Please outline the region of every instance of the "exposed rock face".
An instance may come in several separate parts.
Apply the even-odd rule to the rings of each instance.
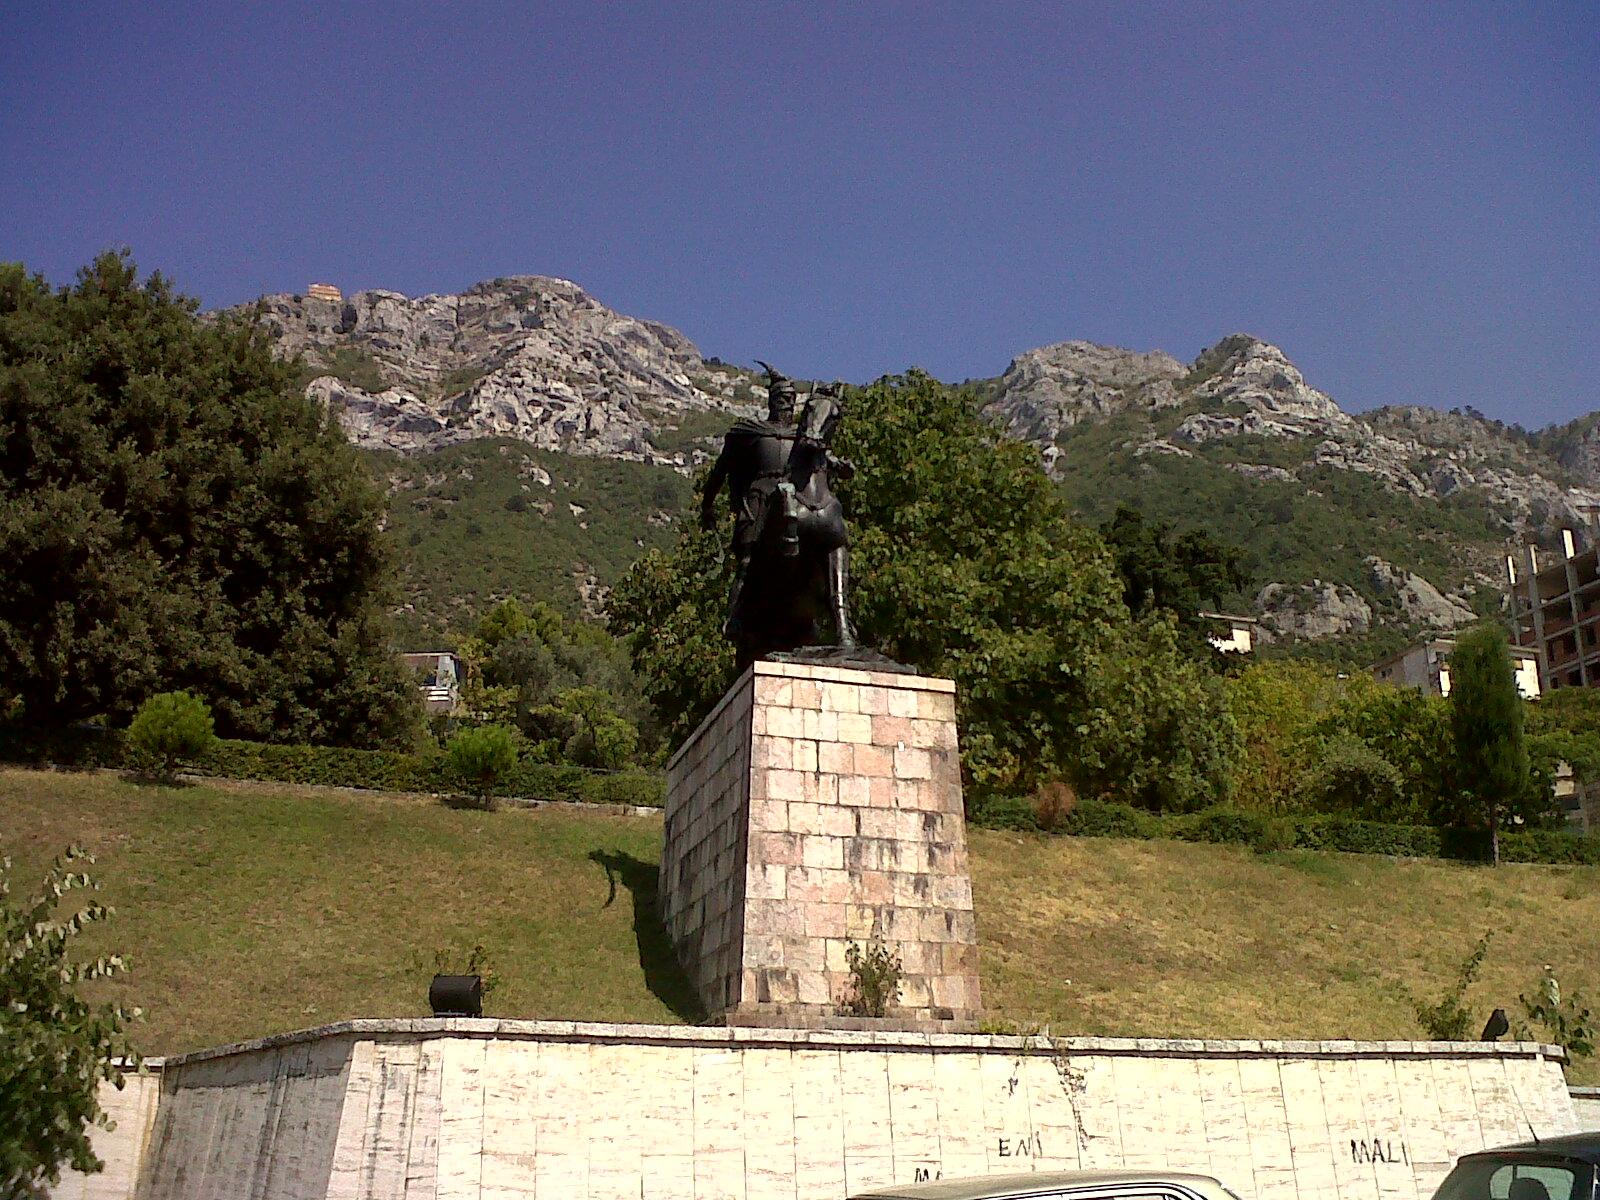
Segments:
[[[1010,435],[1022,440],[1053,443],[1064,430],[1081,421],[1100,419],[1131,408],[1159,409],[1180,403],[1175,385],[1187,369],[1176,359],[1160,351],[1138,353],[1076,340],[1029,351],[1014,359],[1001,379],[1001,401],[990,407]]]
[[[1369,556],[1364,560],[1373,588],[1380,598],[1393,600],[1408,621],[1443,630],[1453,630],[1471,623],[1477,618],[1471,608],[1459,601],[1448,598],[1421,576],[1401,570],[1376,556]]]
[[[1254,605],[1266,630],[1273,636],[1315,639],[1366,631],[1372,623],[1373,611],[1370,605],[1350,587],[1314,579],[1310,584],[1295,586],[1278,583],[1268,584],[1257,594]]]
[[[1169,454],[1248,437],[1303,444],[1303,470],[1326,467],[1370,475],[1394,491],[1435,500],[1469,487],[1504,504],[1519,527],[1582,526],[1581,508],[1600,503],[1600,432],[1574,433],[1564,444],[1564,452],[1581,486],[1572,486],[1551,458],[1479,419],[1417,407],[1389,408],[1362,415],[1345,414],[1330,397],[1309,385],[1280,349],[1248,335],[1235,334],[1202,353],[1188,369],[1161,351],[1143,354],[1080,342],[1063,343],[1019,355],[1000,381],[1000,391],[986,407],[1011,435],[1041,444],[1049,468],[1057,464],[1051,445],[1071,426],[1126,411],[1191,410],[1164,435],[1151,433],[1135,452]],[[1269,464],[1228,464],[1255,478],[1283,479],[1288,469]]]
[[[476,437],[513,437],[545,449],[682,466],[697,455],[658,451],[650,437],[689,413],[756,400],[742,374],[707,365],[691,342],[673,329],[613,312],[567,280],[519,275],[478,284],[459,295],[432,295],[414,298],[381,289],[357,293],[341,303],[279,294],[262,299],[265,320],[283,354],[300,354],[331,372],[310,385],[310,394],[335,407],[352,439],[364,447],[422,452]]]
[[[276,295],[260,302],[279,349],[327,372],[310,382],[307,393],[333,409],[356,444],[408,453],[425,452],[474,438],[507,436],[547,450],[656,463],[687,472],[708,456],[727,417],[757,409],[764,396],[749,374],[706,359],[675,329],[612,311],[569,281],[528,275],[491,280],[455,294],[416,297],[378,289],[340,298]],[[1600,413],[1533,436],[1468,413],[1396,406],[1353,416],[1311,385],[1280,349],[1247,334],[1224,338],[1187,365],[1162,351],[1138,352],[1074,340],[1027,351],[995,381],[985,412],[1010,435],[1036,444],[1053,473],[1070,457],[1075,426],[1118,419],[1130,432],[1112,452],[1137,479],[1159,481],[1162,472],[1217,466],[1277,492],[1292,483],[1314,496],[1335,471],[1362,475],[1411,500],[1403,511],[1424,536],[1436,537],[1425,506],[1439,501],[1466,505],[1507,536],[1584,527],[1586,510],[1600,506]],[[1493,533],[1470,553],[1458,579],[1428,579],[1374,557],[1348,579],[1269,583],[1255,598],[1268,636],[1320,637],[1361,631],[1378,622],[1401,621],[1420,628],[1447,629],[1472,620],[1468,607],[1436,586],[1495,580]],[[1258,564],[1270,580],[1273,563]]]
[[[1584,529],[1586,511],[1600,504],[1600,417],[1585,418],[1559,430],[1530,435],[1474,414],[1397,406],[1352,416],[1310,384],[1280,349],[1249,335],[1235,334],[1205,351],[1187,368],[1163,353],[1142,354],[1074,341],[1032,351],[1015,359],[986,408],[1009,433],[1039,443],[1048,471],[1067,469],[1073,426],[1132,412],[1142,417],[1114,452],[1148,475],[1173,456],[1197,458],[1269,486],[1298,483],[1313,495],[1330,471],[1360,474],[1424,505],[1442,501],[1472,505],[1510,538],[1532,531],[1549,538],[1560,527]],[[1435,582],[1374,557],[1367,560],[1365,578],[1270,583],[1255,599],[1265,629],[1280,636],[1324,637],[1363,631],[1377,622],[1396,622],[1419,629],[1451,629],[1474,620],[1469,606],[1443,593]],[[1466,582],[1495,582],[1496,546],[1472,546]],[[1426,508],[1413,508],[1411,521],[1427,522]]]

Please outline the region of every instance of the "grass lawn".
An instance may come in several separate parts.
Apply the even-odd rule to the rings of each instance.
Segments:
[[[550,811],[463,812],[412,798],[298,792],[288,787],[141,787],[111,776],[0,770],[0,848],[13,858],[13,894],[31,892],[50,857],[75,840],[99,859],[92,872],[117,915],[93,929],[86,946],[127,955],[132,970],[110,985],[119,997],[146,1010],[136,1043],[146,1053],[175,1052],[353,1017],[427,1015],[426,995],[437,949],[453,950],[463,965],[474,942],[484,945],[501,980],[485,1004],[493,1014],[618,1021],[677,1021],[692,1016],[692,1002],[653,918],[660,821],[619,815],[579,816]],[[643,948],[635,932],[636,909],[645,922]]]
[[[148,1054],[195,1048],[355,1016],[423,1015],[435,950],[486,945],[501,982],[485,1004],[493,1015],[652,1022],[694,1020],[694,1005],[665,945],[654,911],[659,818],[552,811],[460,812],[418,799],[260,785],[147,788],[110,776],[0,770],[0,849],[13,858],[13,894],[30,891],[47,860],[72,840],[91,848],[115,919],[91,933],[85,948],[122,951],[133,970],[107,987],[148,1013],[137,1039]],[[1237,847],[1068,839],[974,830],[971,835],[986,1000],[996,1023],[1021,1028],[1048,1024],[1058,1033],[1146,1036],[1419,1038],[1408,995],[1436,999],[1482,932],[1495,933],[1480,981],[1468,996],[1483,1017],[1497,1004],[1517,1014],[1516,998],[1549,962],[1568,989],[1600,993],[1600,870],[1510,865],[1496,869],[1300,851],[1263,856]],[[1570,1073],[1576,1081],[1600,1080],[1592,1059]]]

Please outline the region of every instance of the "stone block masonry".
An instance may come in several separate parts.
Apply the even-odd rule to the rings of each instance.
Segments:
[[[815,1019],[838,1014],[855,993],[847,950],[879,940],[899,957],[903,972],[896,1016],[916,1020],[971,1021],[981,1012],[975,921],[966,848],[953,681],[921,676],[761,661],[741,676],[669,763],[660,905],[667,931],[708,1012],[736,1023]]]

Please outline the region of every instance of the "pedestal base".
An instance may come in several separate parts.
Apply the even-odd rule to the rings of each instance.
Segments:
[[[744,673],[669,763],[665,839],[660,878],[662,919],[707,1011],[730,1022],[769,1025],[786,1016],[801,1024],[845,1014],[857,989],[848,962],[848,948],[880,942],[901,961],[899,1001],[887,1013],[900,1021],[971,1022],[981,1013],[975,926],[965,839],[953,682],[924,676],[763,660]]]

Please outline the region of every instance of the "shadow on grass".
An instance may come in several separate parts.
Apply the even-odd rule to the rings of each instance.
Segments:
[[[705,1015],[687,975],[682,968],[659,916],[658,903],[658,867],[620,851],[594,850],[587,856],[606,871],[609,888],[605,906],[609,907],[615,900],[619,883],[632,894],[635,932],[639,959],[648,989],[679,1019],[692,1023],[702,1020]]]

